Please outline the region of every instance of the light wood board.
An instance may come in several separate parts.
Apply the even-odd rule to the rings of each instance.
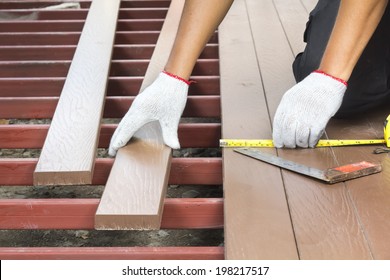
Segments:
[[[47,136],[34,175],[34,185],[55,185],[88,184],[92,183],[92,177],[99,134],[100,124],[103,108],[113,45],[119,8],[120,0],[96,0],[92,3],[76,50]]]

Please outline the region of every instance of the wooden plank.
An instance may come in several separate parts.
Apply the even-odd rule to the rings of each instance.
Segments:
[[[390,244],[386,238],[386,234],[390,229],[390,224],[387,218],[390,212],[390,194],[387,190],[390,184],[388,167],[389,165],[388,157],[384,154],[380,155],[373,155],[372,151],[376,146],[362,146],[360,147],[350,147],[334,148],[333,152],[339,165],[353,162],[359,159],[377,162],[381,162],[384,167],[383,171],[379,174],[351,181],[346,183],[346,192],[355,210],[360,223],[360,229],[363,233],[366,239],[373,258],[378,259],[390,259]],[[363,115],[357,115],[355,119],[341,120],[332,119],[327,127],[326,131],[329,138],[334,139],[344,139],[348,138],[353,139],[360,139],[364,138],[373,139],[383,137],[383,122],[389,114],[388,109],[385,107]],[[306,0],[302,2],[307,6],[308,2],[316,2]],[[308,11],[314,7],[312,3]]]
[[[279,170],[261,162],[257,162],[233,152],[231,149],[224,148],[223,157],[225,232],[225,255],[227,259],[294,259],[298,258],[288,207]],[[270,123],[261,82],[255,51],[253,44],[250,24],[247,17],[248,12],[245,1],[235,1],[227,16],[219,28],[221,85],[222,133],[224,138],[270,138],[271,132]],[[257,14],[260,9],[256,9]]]
[[[94,162],[98,140],[100,122],[102,114],[109,70],[120,0],[116,1],[93,1],[84,26],[76,52],[66,80],[47,136],[34,175],[34,185],[75,184],[91,184]]]
[[[371,259],[371,254],[364,235],[361,231],[361,225],[344,184],[336,184],[330,188],[324,184],[284,170],[282,174],[287,196],[300,259]],[[295,17],[295,12],[287,14],[280,18],[272,1],[256,1],[248,0],[249,13],[265,90],[271,116],[273,116],[279,103],[281,97],[289,88],[295,84],[291,69],[291,65],[294,56],[291,50],[298,48],[291,48],[295,41],[288,42],[285,31],[303,34],[304,25],[294,24],[298,29],[282,27],[290,23]],[[284,158],[321,169],[338,166],[331,149],[327,148],[320,149],[278,149],[278,155]],[[295,9],[302,7],[300,1],[289,1],[285,0],[284,5],[295,5]],[[250,11],[263,11],[262,16]],[[288,15],[290,19],[285,21]]]
[[[30,247],[22,248],[2,247],[4,248],[0,248],[0,258],[3,260],[34,260],[32,259],[41,260],[57,259],[76,260],[134,260],[223,260],[223,247],[114,247],[110,248],[94,247],[77,248],[61,247],[52,248],[44,247],[38,247],[34,248]]]
[[[301,0],[302,3],[308,13],[310,13],[314,8],[318,2],[318,0]]]
[[[17,230],[36,229],[83,229],[90,230],[94,228],[94,217],[99,201],[98,199],[12,199],[0,200],[0,229],[13,229]],[[167,198],[164,203],[164,213],[162,219],[162,228],[167,229],[214,229],[223,228],[223,198]]]
[[[222,158],[211,158],[172,158],[171,169],[168,181],[169,184],[178,185],[222,185]],[[37,163],[37,159],[16,159],[10,158],[8,159],[0,158],[0,185],[12,186],[25,185],[32,185],[33,179],[33,172]],[[95,185],[105,185],[113,164],[113,159],[107,158],[96,158],[95,169],[92,184]]]
[[[381,173],[346,182],[347,191],[359,218],[361,230],[367,239],[372,255],[373,259],[390,259],[390,243],[387,237],[390,229],[390,222],[388,218],[390,213],[390,194],[389,190],[390,182],[390,158],[388,154],[372,154],[376,146],[344,147],[340,149],[334,148],[333,151],[340,165],[353,162],[359,159],[381,163],[383,168]],[[383,138],[383,122],[389,114],[388,107],[386,107],[363,115],[357,116],[352,120],[332,120],[326,130],[329,137],[351,137],[351,139],[356,139],[361,137],[376,138]]]
[[[283,24],[283,28],[287,36],[288,40],[295,55],[303,51],[305,47],[305,44],[303,40],[303,36],[306,25],[308,19],[308,15],[306,9],[302,5],[301,0],[284,1],[286,0],[274,0],[275,6],[277,10],[278,15],[280,19]],[[294,14],[294,17],[290,16]]]
[[[160,126],[155,121],[144,126],[137,134],[138,139],[118,151],[116,158],[95,216],[95,229],[159,229],[162,215],[162,206],[166,191],[171,158],[171,149],[163,143]],[[167,60],[175,38],[184,2],[179,0],[174,0],[171,4],[158,41],[142,85],[141,91],[154,81],[163,68]]]

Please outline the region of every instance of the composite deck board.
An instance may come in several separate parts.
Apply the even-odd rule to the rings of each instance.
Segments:
[[[314,8],[318,2],[318,0],[301,0],[302,3],[308,13],[310,13]]]
[[[348,194],[356,210],[360,223],[361,230],[367,239],[373,259],[390,259],[390,242],[387,237],[387,233],[390,229],[390,222],[388,218],[390,211],[390,158],[388,154],[373,154],[373,150],[379,146],[359,146],[355,147],[332,148],[339,164],[342,165],[360,161],[369,161],[381,163],[383,169],[380,173],[345,182]],[[383,138],[383,122],[389,114],[388,108],[383,108],[372,113],[361,116],[357,116],[354,120],[332,120],[326,131],[329,138],[343,138],[358,139],[362,138],[375,139],[379,139]]]
[[[172,152],[170,148],[163,143],[160,125],[155,122],[151,122],[140,129],[136,134],[136,139],[126,146],[119,149],[112,169],[95,216],[95,229],[156,229],[160,228],[164,200],[166,192]],[[149,65],[140,91],[144,89],[154,81],[163,68],[167,60],[175,38],[184,2],[179,0],[173,0],[171,4]]]
[[[356,215],[354,206],[351,202],[348,192],[343,183],[336,184],[331,187],[323,183],[283,170],[282,174],[287,196],[300,259],[371,259],[371,254],[365,236],[361,231],[359,219]],[[303,34],[304,24],[299,24],[304,17],[296,17],[296,9],[301,8],[301,15],[305,11],[304,7],[299,5],[299,1],[295,2],[294,8],[287,12],[286,7],[293,2],[286,1],[283,11],[275,10],[282,4],[272,5],[272,1],[264,1],[258,2],[248,0],[251,20],[264,86],[271,116],[273,116],[281,97],[289,88],[295,84],[291,70],[291,65],[294,56],[293,51],[299,49],[294,40],[286,41],[293,36],[285,36],[290,32]],[[338,165],[330,148],[323,148],[319,149],[278,149],[278,155],[284,158],[321,169],[333,167]],[[259,17],[250,11],[259,10],[264,11],[264,17]],[[292,24],[294,17],[297,22]],[[272,34],[266,30],[272,30]]]
[[[304,50],[305,44],[303,40],[303,35],[308,18],[308,14],[306,9],[302,5],[300,0],[293,0],[289,1],[281,0],[274,0],[275,5],[278,15],[280,19],[283,24],[283,28],[287,36],[289,43],[295,55]],[[290,16],[294,14],[294,17]]]
[[[378,174],[355,180],[345,182],[346,194],[351,202],[355,210],[355,214],[360,222],[360,231],[363,232],[370,250],[371,257],[375,259],[390,259],[390,243],[387,239],[384,233],[390,231],[390,223],[386,218],[390,212],[390,194],[387,189],[390,184],[389,158],[386,154],[378,155],[372,154],[373,149],[378,146],[355,146],[353,147],[336,147],[332,149],[336,159],[337,165],[342,165],[365,160],[367,161],[380,162],[383,167],[383,171]],[[389,114],[388,108],[380,108],[374,112],[358,116],[353,120],[349,119],[345,120],[331,120],[327,127],[326,131],[328,139],[378,139],[383,138],[383,122]],[[306,3],[312,5],[307,7],[309,11],[316,4],[312,3]],[[303,1],[303,3],[308,2],[316,2],[314,1]]]
[[[93,1],[70,68],[47,136],[34,175],[34,185],[72,184],[91,184],[94,162],[98,140],[100,124],[104,103],[117,19],[120,1]]]
[[[223,153],[224,199],[225,229],[225,258],[230,259],[297,259],[298,255],[282,180],[279,170],[269,165],[245,157],[234,152],[229,148],[224,148]],[[231,9],[219,29],[221,81],[222,133],[223,138],[269,138],[271,134],[270,122],[258,67],[245,1],[235,1]],[[245,56],[240,55],[245,52]]]

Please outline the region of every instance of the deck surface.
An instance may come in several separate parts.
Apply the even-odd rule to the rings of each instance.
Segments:
[[[309,178],[234,154],[224,147],[224,169],[225,257],[232,259],[274,258],[289,259],[294,258],[291,248],[294,244],[295,255],[302,259],[389,259],[390,241],[385,239],[390,228],[390,221],[385,218],[389,213],[390,197],[387,190],[390,185],[389,155],[385,154],[375,156],[372,152],[376,146],[357,146],[313,149],[267,149],[271,153],[276,153],[281,157],[317,168],[323,169],[365,160],[382,163],[384,169],[381,173],[333,185],[329,185]],[[270,124],[282,95],[295,83],[291,69],[294,56],[304,49],[302,38],[308,13],[314,1],[244,0],[235,3],[231,11],[232,17],[226,19],[221,28],[227,28],[220,34],[221,64],[222,138],[271,138]],[[390,112],[383,109],[370,114],[358,116],[353,120],[332,120],[327,127],[325,137],[332,139],[374,139],[383,137],[383,122]],[[234,49],[243,40],[254,46],[255,54],[251,54],[251,49],[240,48],[251,59],[244,61]],[[233,80],[236,69],[240,81]],[[243,77],[239,76],[244,71],[243,64],[247,70]],[[243,26],[248,20],[250,28]]]

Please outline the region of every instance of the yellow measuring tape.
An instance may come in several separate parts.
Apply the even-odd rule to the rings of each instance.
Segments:
[[[384,139],[376,139],[344,140],[321,140],[317,143],[316,147],[329,147],[342,146],[363,145],[384,144],[388,147],[390,147],[390,114],[385,121],[384,126]],[[272,140],[268,139],[220,139],[220,147],[229,147],[233,148],[238,147],[274,147]]]
[[[229,147],[233,148],[238,147],[274,147],[272,140],[268,139],[220,139],[220,147]],[[384,144],[387,142],[383,139],[374,140],[370,139],[364,139],[360,140],[321,140],[317,143],[316,147],[328,147],[341,146],[362,145]]]

